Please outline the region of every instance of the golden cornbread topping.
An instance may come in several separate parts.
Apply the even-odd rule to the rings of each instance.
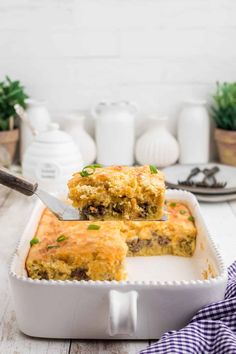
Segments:
[[[105,220],[120,219],[160,219],[163,215],[165,187],[163,174],[157,170],[155,166],[151,165],[131,167],[125,166],[113,166],[104,168],[99,165],[91,165],[96,167],[88,166],[80,172],[74,174],[72,179],[68,182],[69,192],[69,197],[72,201],[74,206],[80,210],[84,218],[92,220],[95,219]]]
[[[26,262],[26,268],[29,276],[34,279],[87,280],[122,280],[126,278],[124,263],[126,256],[146,256],[170,254],[189,257],[193,255],[196,241],[196,228],[194,224],[194,220],[187,206],[182,203],[171,201],[166,203],[169,216],[168,221],[106,221],[102,222],[96,221],[85,221],[81,222],[75,221],[59,221],[47,208],[42,215],[37,231],[30,243],[31,247]]]
[[[125,274],[123,262],[127,252],[127,246],[120,236],[119,226],[111,222],[91,224],[91,222],[73,222],[59,221],[47,208],[42,215],[36,235],[38,242],[31,245],[30,251],[26,261],[26,266],[29,276],[35,279],[52,279],[71,280],[75,279],[82,280],[86,280],[90,279],[97,280],[120,280],[124,278]]]

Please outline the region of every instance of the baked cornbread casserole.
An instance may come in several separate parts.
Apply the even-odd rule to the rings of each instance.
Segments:
[[[97,222],[95,225],[88,222],[59,221],[47,208],[42,215],[35,237],[31,241],[31,246],[29,254],[26,261],[26,268],[30,277],[34,279],[77,280],[120,280],[125,279],[124,262],[127,252],[127,246],[120,235],[119,227],[113,222]]]
[[[126,279],[125,265],[124,264],[127,256],[139,256],[162,255],[169,254],[188,257],[192,256],[194,252],[196,239],[196,228],[194,224],[194,219],[186,205],[182,203],[173,201],[169,201],[166,203],[169,216],[167,221],[106,221],[102,222],[80,221],[59,221],[47,208],[43,213],[37,231],[34,237],[31,241],[31,247],[26,262],[26,267],[29,277],[36,279],[75,280],[122,280]]]
[[[165,187],[163,174],[152,165],[131,167],[125,166],[120,166],[102,167],[99,165],[86,166],[81,172],[74,174],[72,179],[68,182],[69,192],[69,198],[73,201],[73,206],[79,209],[84,219],[88,220],[141,219],[149,219],[160,220],[164,213],[163,209],[164,205]]]

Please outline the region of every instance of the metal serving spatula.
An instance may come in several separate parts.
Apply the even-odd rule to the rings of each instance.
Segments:
[[[21,193],[27,196],[37,195],[40,199],[45,205],[49,209],[54,213],[59,220],[69,221],[76,220],[82,220],[80,214],[79,210],[76,209],[71,206],[64,203],[55,197],[48,193],[38,188],[38,183],[27,180],[21,176],[14,174],[10,171],[4,168],[0,167],[0,184],[4,185]]]
[[[27,196],[35,195],[44,203],[46,207],[52,211],[59,220],[66,221],[83,221],[85,220],[81,215],[79,211],[70,205],[66,204],[55,197],[43,190],[38,187],[38,183],[27,180],[23,177],[12,173],[12,172],[7,169],[0,167],[0,184],[4,185],[21,193]],[[161,220],[162,221],[168,220],[165,214]],[[148,219],[144,221],[149,221]],[[143,219],[139,219],[139,221]]]

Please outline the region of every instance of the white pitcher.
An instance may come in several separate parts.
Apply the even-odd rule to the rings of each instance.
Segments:
[[[187,100],[180,113],[178,124],[178,138],[180,146],[180,164],[194,164],[207,163],[209,160],[210,138],[210,120],[205,105],[207,101],[201,100]]]
[[[96,155],[96,148],[95,143],[91,136],[88,134],[84,128],[84,125],[85,115],[81,113],[73,113],[68,115],[67,116],[65,122],[65,131],[71,135],[74,141],[78,146],[82,156],[85,165],[89,165],[93,163],[95,161]]]
[[[134,127],[135,117],[137,110],[134,104],[125,101],[123,102],[119,102],[107,103],[103,102],[97,105],[93,112],[93,116],[96,118],[95,127],[95,132],[97,147],[97,162],[105,166],[112,165],[133,165],[134,161],[134,146],[135,136]]]
[[[46,131],[49,123],[51,122],[51,118],[49,113],[45,105],[45,102],[31,99],[26,100],[27,105],[27,109],[24,115],[24,122],[22,119],[20,128],[21,132],[21,142],[20,153],[21,161],[23,160],[23,156],[27,148],[33,140],[35,135],[42,132]]]

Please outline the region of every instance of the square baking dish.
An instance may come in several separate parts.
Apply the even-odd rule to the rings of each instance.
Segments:
[[[155,339],[160,337],[164,332],[180,328],[186,325],[196,311],[205,305],[223,299],[227,281],[227,271],[222,259],[205,225],[197,200],[191,193],[178,190],[167,190],[165,199],[186,202],[194,217],[198,232],[195,252],[193,257],[189,258],[173,256],[131,257],[126,259],[126,268],[128,272],[128,281],[70,281],[36,280],[28,278],[25,268],[25,260],[29,250],[29,243],[34,235],[44,207],[41,202],[37,202],[21,238],[20,242],[11,262],[9,275],[18,325],[21,331],[30,336],[50,338],[117,339]]]

